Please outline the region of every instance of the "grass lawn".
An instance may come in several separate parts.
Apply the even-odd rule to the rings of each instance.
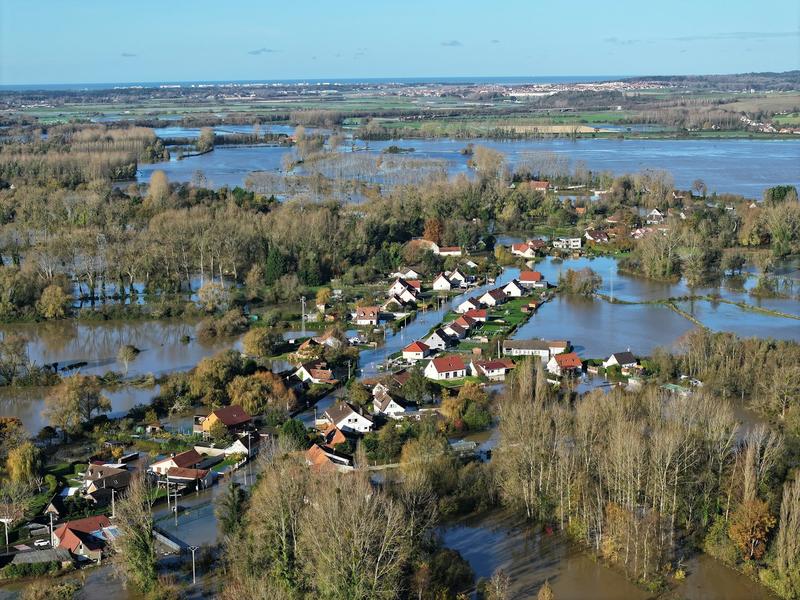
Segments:
[[[451,389],[459,388],[468,382],[480,383],[480,378],[471,376],[468,376],[460,379],[444,380],[435,382],[441,387]]]

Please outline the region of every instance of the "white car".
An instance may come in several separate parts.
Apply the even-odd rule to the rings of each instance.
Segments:
[[[44,539],[38,539],[34,541],[34,546],[37,547],[49,547],[50,545],[50,540],[46,539],[42,538]]]

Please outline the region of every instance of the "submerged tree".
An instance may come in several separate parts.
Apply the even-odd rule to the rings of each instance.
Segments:
[[[115,545],[121,557],[120,568],[125,578],[141,592],[150,592],[154,587],[157,580],[155,541],[153,534],[153,518],[151,513],[153,492],[143,474],[133,477],[125,495],[116,505],[116,524],[121,534],[115,539]]]

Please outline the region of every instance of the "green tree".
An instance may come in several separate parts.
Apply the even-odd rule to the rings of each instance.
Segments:
[[[232,482],[228,485],[226,492],[220,498],[215,508],[215,513],[220,526],[220,532],[225,536],[233,536],[240,528],[244,514],[246,499],[246,492],[238,483]]]
[[[286,421],[281,428],[281,436],[286,442],[287,447],[298,449],[306,449],[308,446],[308,439],[305,425],[300,420],[292,418]]]
[[[265,281],[268,286],[272,285],[285,274],[286,267],[284,257],[275,247],[271,247],[267,256],[265,270]]]
[[[157,579],[155,544],[153,534],[152,499],[154,495],[144,476],[140,474],[133,477],[125,495],[116,505],[116,524],[121,533],[115,541],[116,548],[121,558],[121,566],[126,579],[141,592],[147,593],[154,589]]]
[[[264,327],[255,327],[248,331],[243,338],[242,343],[244,352],[248,355],[257,358],[265,358],[274,355],[283,342],[282,336],[278,333]]]
[[[59,319],[64,317],[70,302],[70,298],[64,291],[61,286],[51,284],[45,288],[36,304],[36,310],[44,319]]]

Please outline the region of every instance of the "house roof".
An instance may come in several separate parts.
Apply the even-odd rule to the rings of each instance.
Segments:
[[[505,285],[504,288],[508,287],[512,285],[516,286],[517,288],[521,290],[522,289],[520,283],[517,279],[513,279]]]
[[[481,318],[485,319],[487,316],[487,310],[485,309],[475,308],[477,309],[471,309],[464,313],[464,316],[475,319]]]
[[[626,364],[636,363],[636,360],[633,354],[629,351],[614,353],[610,356],[615,358],[619,365]]]
[[[169,477],[185,479],[203,479],[208,475],[209,471],[205,469],[184,468],[176,467],[171,467],[167,472],[167,476]]]
[[[191,467],[202,461],[202,458],[196,450],[192,449],[157,461],[152,464],[156,465],[170,461],[173,461],[177,467],[186,468]]]
[[[580,368],[582,364],[581,360],[575,352],[563,354],[558,354],[554,356],[557,363],[562,369],[567,368]]]
[[[502,289],[498,288],[495,288],[485,293],[489,295],[489,296],[496,300],[502,300],[506,298],[505,294]]]
[[[103,541],[92,534],[112,525],[110,521],[105,515],[100,515],[63,523],[54,531],[54,535],[59,541],[59,546],[73,552],[82,544],[89,550],[96,550],[101,549],[104,545]]]
[[[415,341],[410,344],[403,349],[403,352],[425,352],[429,350],[429,346],[421,341]]]
[[[492,371],[502,369],[510,369],[514,367],[513,361],[506,359],[496,359],[494,360],[478,361],[474,362],[475,366],[484,371]]]
[[[421,283],[420,280],[406,280],[406,283],[412,288],[416,291],[420,291],[421,287]]]
[[[512,250],[520,252],[525,252],[529,250],[530,249],[534,249],[527,243],[522,242],[524,243],[518,243],[512,244]]]
[[[549,187],[549,181],[529,181],[529,185],[532,189],[537,190],[547,190]]]
[[[376,318],[379,316],[380,308],[377,306],[368,306],[366,307],[361,307],[357,308],[356,313],[357,318]]]
[[[503,348],[506,349],[535,350],[549,351],[550,346],[549,342],[542,340],[503,340]]]
[[[435,335],[441,339],[445,341],[449,340],[450,336],[442,329],[444,328],[439,327],[434,330],[431,334],[428,339],[429,339]]]
[[[460,252],[461,250],[462,249],[458,246],[441,246],[443,247],[439,247],[439,252]]]
[[[541,273],[537,271],[528,270],[520,272],[519,279],[522,282],[536,282],[540,281],[544,278]]]
[[[435,279],[434,278],[434,283],[440,279],[443,279],[449,283],[451,283],[449,278],[443,273],[439,273]]]
[[[12,560],[12,564],[36,564],[46,562],[65,562],[71,560],[71,556],[69,552],[66,548],[49,548],[24,552],[20,552],[14,555]]]
[[[113,475],[118,475],[122,473],[129,473],[126,469],[119,468],[105,465],[106,464],[97,464],[91,463],[88,467],[85,473],[84,478],[85,481],[96,480]]]
[[[438,373],[451,372],[462,370],[466,368],[461,357],[456,355],[439,357],[432,359],[432,361],[434,368]]]
[[[325,415],[335,424],[340,422],[352,414],[356,414],[372,423],[372,419],[358,411],[355,407],[346,402],[338,402],[330,407],[325,411]]]
[[[476,322],[475,319],[468,315],[464,314],[455,320],[454,323],[464,328],[468,329],[474,326]]]
[[[250,415],[239,405],[230,405],[225,407],[219,408],[211,412],[217,417],[216,418],[228,427],[231,427],[250,422],[252,419]]]
[[[402,399],[388,392],[383,392],[375,397],[373,401],[374,406],[379,410],[382,411],[386,410],[393,400],[400,408],[405,408],[405,404]]]
[[[328,424],[321,432],[326,445],[332,448],[336,445],[347,441],[346,437],[342,431],[332,424]]]
[[[334,469],[336,465],[340,465],[351,466],[352,462],[352,457],[339,453],[332,449],[323,447],[318,444],[313,444],[306,452],[305,456],[307,461],[313,469],[320,470]]]

